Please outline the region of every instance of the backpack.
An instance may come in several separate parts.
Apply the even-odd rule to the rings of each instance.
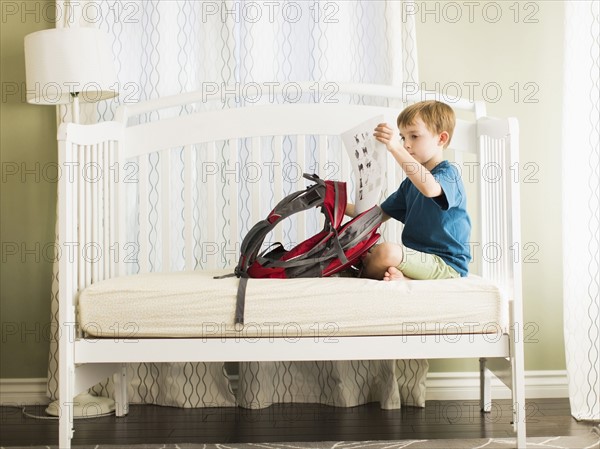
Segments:
[[[235,324],[243,324],[245,293],[248,278],[287,278],[310,277],[328,277],[351,267],[376,243],[380,236],[377,231],[382,222],[382,211],[378,206],[374,206],[342,225],[347,202],[346,183],[321,179],[316,175],[303,174],[305,178],[315,183],[304,190],[295,192],[282,199],[269,214],[267,218],[255,224],[244,238],[241,246],[239,262],[235,269],[235,274],[240,280],[237,297]],[[313,208],[320,207],[325,219],[323,230],[287,251],[280,242],[272,245],[259,253],[266,235],[284,219],[296,213]]]

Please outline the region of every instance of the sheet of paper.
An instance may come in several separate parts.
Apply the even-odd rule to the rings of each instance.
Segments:
[[[357,213],[361,213],[378,203],[383,183],[383,173],[386,155],[385,145],[377,141],[372,134],[378,124],[385,121],[384,116],[376,116],[342,133],[341,137],[352,164],[355,177],[355,195],[354,202]]]

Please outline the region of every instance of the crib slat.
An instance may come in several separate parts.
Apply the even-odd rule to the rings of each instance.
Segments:
[[[307,164],[308,172],[311,174],[318,174],[318,135],[308,135],[307,138],[308,139],[307,144],[308,147],[307,152],[308,157]],[[310,224],[312,233],[318,232],[320,223],[320,216],[317,216],[317,214],[312,214],[310,217]]]
[[[118,174],[117,170],[119,166],[114,155],[114,146],[113,141],[108,141],[106,150],[106,164],[107,170],[105,174],[106,184],[107,188],[105,192],[106,208],[108,212],[108,219],[105,223],[105,228],[107,251],[105,259],[106,263],[106,278],[113,278],[116,274],[116,265],[119,257],[118,244],[116,234],[116,226],[117,196],[116,192],[117,188],[116,182]],[[116,254],[116,260],[113,258]]]
[[[193,172],[192,149],[190,145],[184,147],[184,231],[184,236],[185,268],[191,271],[194,267],[194,259],[193,255],[194,249],[194,240],[193,233],[194,229],[193,216]]]
[[[490,144],[488,160],[488,169],[487,173],[489,188],[489,200],[490,208],[489,212],[491,216],[495,216],[497,212],[497,204],[495,196],[495,186],[492,180],[494,175],[493,169],[489,161],[494,159],[494,150],[495,142],[490,140]],[[498,234],[498,223],[494,221],[491,221],[493,224],[491,228],[491,233],[490,237],[491,239],[488,243],[490,250],[489,258],[494,261],[496,257],[496,253]],[[498,269],[498,263],[494,263],[491,265],[492,271],[492,275],[494,279],[497,277]]]
[[[341,161],[337,177],[341,180],[348,181],[348,201],[353,203],[353,196],[352,185],[356,186],[352,172],[352,169],[349,157],[343,143],[341,143],[340,151],[341,155]],[[352,184],[349,182],[352,178]]]
[[[104,249],[107,245],[104,236],[105,221],[108,215],[104,202],[106,191],[104,187],[104,179],[105,167],[104,156],[105,142],[96,145],[98,166],[98,179],[96,183],[98,195],[97,203],[98,211],[98,264],[98,280],[102,280],[106,277],[105,273],[104,256]]]
[[[482,192],[481,215],[481,223],[489,223],[488,218],[490,214],[489,211],[491,204],[490,186],[487,180],[486,165],[489,158],[488,154],[489,140],[486,136],[482,137],[481,157],[480,161],[481,167],[480,179]],[[491,276],[492,273],[489,272],[490,268],[487,257],[487,244],[491,239],[491,224],[487,227],[483,227],[482,230],[481,252],[483,261],[482,274],[484,276]]]
[[[161,220],[160,226],[161,228],[161,253],[162,257],[161,264],[161,271],[170,271],[170,252],[171,248],[170,235],[171,228],[170,209],[171,197],[170,193],[171,189],[171,157],[172,151],[170,149],[160,152],[160,179],[161,187],[160,198]]]
[[[108,189],[109,217],[107,224],[108,228],[108,240],[109,252],[107,277],[111,278],[117,275],[118,269],[119,259],[121,255],[119,251],[119,242],[117,221],[116,218],[119,210],[118,201],[118,187],[119,165],[115,148],[115,143],[112,141],[108,141],[108,159],[107,164],[109,172],[107,177],[108,181]]]
[[[503,225],[500,220],[498,220],[495,238],[494,242],[497,249],[496,254],[496,279],[501,279],[503,268],[504,258],[508,255],[503,252],[503,245],[504,241],[503,236]],[[503,173],[496,170],[496,168],[501,169],[502,166],[495,165],[494,174],[494,216],[501,219],[501,214],[502,200]],[[494,161],[502,161],[501,141],[495,140],[493,150],[493,155]]]
[[[102,213],[101,224],[102,228],[101,247],[103,252],[102,257],[102,270],[100,279],[105,280],[109,275],[109,271],[110,249],[111,245],[109,239],[109,221],[111,217],[109,198],[109,189],[110,185],[109,180],[110,173],[109,156],[109,142],[103,142],[101,148],[102,178],[102,199],[101,197],[102,205],[101,209]]]
[[[283,167],[282,163],[283,147],[283,136],[274,136],[272,142],[274,154],[274,188],[274,203],[270,206],[274,207],[283,197],[284,192],[283,187]],[[275,242],[284,242],[283,228],[285,227],[281,226],[276,226],[273,232]]]
[[[263,170],[261,153],[260,138],[258,137],[253,137],[251,143],[250,160],[258,171],[256,179],[252,179],[248,187],[250,192],[252,204],[251,214],[249,219],[248,228],[249,229],[258,221],[262,219],[264,213],[261,209],[261,204],[264,200],[261,194],[262,188],[261,190],[262,177],[267,176],[268,178],[268,173]]]
[[[127,190],[128,185],[123,182],[123,178],[125,171],[125,160],[122,156],[119,145],[111,143],[111,161],[114,161],[115,167],[113,172],[114,178],[111,200],[114,200],[112,208],[113,214],[111,221],[112,236],[111,236],[112,248],[117,265],[111,269],[111,277],[118,275],[122,276],[127,274],[127,267],[125,263],[125,256],[124,252],[127,239],[127,210],[126,206]],[[140,259],[139,242],[136,249],[137,261],[140,264]],[[138,164],[138,177],[139,175],[139,162]],[[136,185],[141,186],[140,181]],[[138,211],[138,214],[142,212]]]
[[[497,140],[496,155],[500,164],[500,180],[497,187],[498,192],[497,195],[497,206],[496,217],[500,218],[499,223],[498,242],[502,251],[500,255],[501,259],[499,265],[498,279],[504,278],[504,269],[506,258],[510,256],[507,251],[505,233],[504,219],[502,211],[504,210],[504,185],[508,174],[503,170],[504,166],[504,155],[503,140]]]
[[[318,145],[318,155],[317,160],[318,164],[316,172],[320,177],[324,177],[324,172],[327,162],[328,138],[326,135],[320,135]]]
[[[76,236],[78,246],[74,247],[73,261],[75,265],[74,270],[74,280],[77,284],[77,288],[81,288],[83,285],[80,256],[82,252],[83,240],[83,227],[78,224],[83,223],[84,216],[82,205],[83,200],[82,187],[79,170],[81,170],[82,159],[81,154],[81,146],[70,143],[68,150],[70,153],[70,159],[74,164],[74,169],[77,174],[73,179],[73,194],[71,198],[71,210],[76,219],[76,227],[73,231],[73,236]],[[61,240],[65,238],[61,235],[59,237]]]
[[[148,169],[148,156],[141,156],[138,161],[139,167],[139,173],[140,179],[138,195],[139,201],[139,254],[138,258],[139,262],[139,269],[140,273],[145,273],[149,271],[150,262],[149,259],[149,227],[149,208]]]
[[[98,145],[93,145],[90,149],[90,167],[88,171],[88,175],[90,184],[92,201],[90,206],[91,210],[91,241],[90,250],[88,251],[89,263],[91,266],[91,283],[96,282],[99,278],[100,273],[98,256],[99,244],[100,212],[99,201],[98,170],[99,166],[98,159]]]
[[[85,286],[84,273],[85,275],[82,257],[84,244],[85,244],[85,211],[84,207],[85,195],[85,189],[83,179],[78,175],[77,195],[76,199],[77,203],[75,210],[77,211],[78,218],[77,237],[78,246],[75,258],[78,262],[77,279],[79,290]],[[76,159],[78,164],[76,167],[78,171],[83,169],[81,165],[85,163],[84,158],[83,146],[77,145],[74,149]]]
[[[486,211],[485,206],[487,199],[487,192],[483,180],[482,171],[482,166],[485,160],[484,148],[485,144],[485,139],[482,135],[479,139],[479,158],[477,166],[477,178],[479,182],[479,190],[480,194],[479,199],[479,214],[478,218],[480,223],[484,223]],[[482,226],[479,235],[480,241],[475,243],[480,245],[477,248],[478,254],[480,254],[481,266],[481,275],[485,277],[485,271],[487,268],[483,257],[482,246],[486,239],[486,232],[485,227]]]
[[[239,241],[240,232],[239,215],[240,211],[239,207],[239,195],[242,172],[239,161],[239,157],[240,143],[239,139],[231,139],[229,142],[229,163],[228,165],[229,173],[226,178],[229,185],[229,205],[228,209],[230,230],[229,239],[225,244],[225,249],[222,253],[223,261],[223,267],[232,264],[228,259]]]
[[[498,251],[501,240],[501,230],[500,223],[494,219],[493,236],[492,235],[493,241],[491,242],[493,246],[494,273],[494,278],[497,279],[501,271],[501,259],[502,255]],[[492,169],[491,167],[490,179],[492,190],[491,188],[492,198],[492,214],[494,217],[498,217],[499,211],[499,205],[500,183],[497,178],[497,165],[495,162]],[[490,157],[493,161],[497,161],[498,149],[498,140],[492,140],[491,151]]]
[[[296,227],[297,233],[296,243],[299,243],[305,240],[307,236],[306,213],[302,213],[297,215]],[[305,167],[305,148],[306,136],[302,135],[299,135],[296,142],[297,162],[301,170]],[[304,190],[306,182],[305,178],[301,176],[301,172],[297,179],[296,186],[296,190]]]
[[[209,254],[212,250],[212,245],[215,245],[217,241],[217,210],[208,209],[208,205],[212,200],[217,206],[217,184],[221,177],[218,167],[213,174],[212,169],[208,162],[216,164],[216,141],[207,143],[205,164],[203,172],[205,179],[201,182],[206,182],[207,192],[207,199],[208,203],[204,205],[204,211],[206,214],[206,234],[205,239],[201,244],[201,260],[208,265],[202,268],[215,268],[215,264],[210,262]]]
[[[196,269],[201,262],[200,247],[203,235],[205,234],[206,219],[202,214],[201,208],[203,207],[203,192],[202,188],[203,180],[203,171],[202,166],[203,160],[200,156],[199,148],[199,144],[194,144],[191,146],[193,165],[192,169],[194,182],[193,185],[193,200],[192,215],[193,219],[192,228],[193,241],[192,262],[192,268]]]
[[[319,135],[317,147],[317,158],[316,169],[315,171],[318,176],[325,177],[324,172],[327,162],[328,138],[326,135]]]
[[[502,225],[498,220],[496,223],[494,239],[495,255],[495,275],[497,280],[502,271],[502,260],[505,255],[500,252],[502,249],[501,245],[502,243]],[[495,164],[492,172],[494,181],[493,188],[494,206],[493,213],[494,217],[500,217],[500,206],[502,186],[502,180],[498,178],[497,164]],[[499,141],[494,140],[492,148],[492,157],[494,161],[498,161],[497,157],[499,153]]]
[[[84,187],[85,193],[83,206],[84,208],[85,226],[84,237],[84,246],[82,256],[85,269],[84,280],[84,285],[87,286],[91,283],[91,263],[88,263],[91,252],[90,252],[92,241],[92,185],[90,181],[84,177]],[[84,169],[90,165],[91,161],[91,147],[87,145],[84,148]]]

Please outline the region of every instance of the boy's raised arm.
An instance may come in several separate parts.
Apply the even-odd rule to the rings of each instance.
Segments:
[[[440,196],[443,192],[441,186],[435,179],[429,170],[412,156],[403,145],[399,138],[386,123],[381,123],[376,128],[373,134],[377,140],[385,144],[387,149],[398,163],[411,181],[422,194],[427,197],[435,197]]]

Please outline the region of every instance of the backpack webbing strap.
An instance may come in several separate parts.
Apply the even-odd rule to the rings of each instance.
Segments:
[[[283,199],[278,203],[265,220],[262,220],[252,227],[243,241],[241,247],[241,254],[246,256],[241,258],[236,269],[236,274],[240,275],[247,272],[248,268],[258,256],[259,251],[267,234],[279,223],[284,219],[296,213],[319,206],[323,205],[326,188],[326,183],[315,175],[304,174],[305,178],[316,183],[303,191],[294,192]]]
[[[234,323],[236,325],[243,325],[244,323],[245,296],[248,281],[248,277],[240,277],[238,287],[236,299],[236,305]]]

